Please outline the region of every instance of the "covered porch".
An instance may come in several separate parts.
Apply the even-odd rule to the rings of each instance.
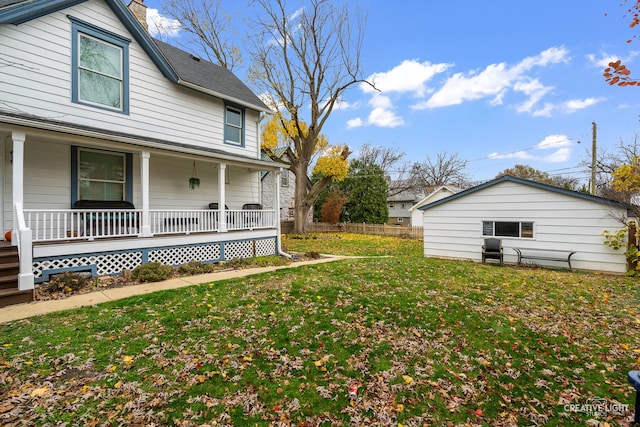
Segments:
[[[74,135],[62,141],[58,135],[21,129],[9,131],[4,139],[3,180],[5,190],[2,195],[5,206],[11,206],[10,215],[5,211],[3,218],[4,230],[12,230],[11,243],[19,249],[18,290],[29,290],[52,275],[66,271],[88,271],[94,275],[117,274],[153,260],[174,265],[191,261],[215,262],[238,258],[279,254],[279,164],[213,150],[181,147],[179,151],[140,145],[132,146],[118,141],[90,138]],[[121,204],[95,200],[84,204],[82,185],[95,185],[86,175],[82,156],[86,151],[95,157],[95,153],[122,159],[115,179],[104,179],[97,183],[106,188],[122,188]],[[260,176],[265,171],[272,171],[274,194],[272,206],[263,206],[260,199]],[[186,183],[197,163],[202,185],[191,190]],[[47,161],[53,158],[62,160],[58,162]]]

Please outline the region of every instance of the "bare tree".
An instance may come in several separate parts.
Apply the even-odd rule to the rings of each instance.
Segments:
[[[219,0],[167,0],[162,4],[163,12],[180,23],[181,29],[185,31],[191,36],[188,44],[192,43],[198,45],[209,61],[218,64],[225,68],[232,69],[241,61],[240,49],[229,40],[232,32],[231,17],[221,9]]]
[[[270,99],[271,105],[283,112],[283,129],[290,129],[284,121],[291,120],[294,126],[288,137],[286,157],[295,176],[295,207],[294,230],[299,233],[305,233],[307,228],[306,218],[318,195],[332,180],[332,176],[325,176],[313,183],[309,178],[309,168],[317,148],[322,129],[342,94],[353,85],[367,82],[361,77],[360,48],[362,43],[364,23],[362,17],[356,9],[332,0],[310,0],[297,10],[288,9],[286,0],[254,0],[261,10],[257,11],[255,21],[252,26],[259,33],[252,39],[254,46],[251,52],[254,62],[252,70],[253,81]],[[346,145],[340,155],[345,161],[349,154]]]
[[[380,167],[384,172],[388,182],[388,197],[394,196],[406,191],[416,191],[415,181],[411,179],[411,166],[409,162],[404,161],[405,153],[393,148],[373,146],[365,143],[360,149],[358,159],[365,164],[376,165]]]
[[[468,180],[467,175],[463,172],[467,165],[467,160],[461,159],[457,153],[450,154],[445,151],[437,154],[435,160],[428,156],[424,162],[416,162],[412,167],[412,176],[425,192],[430,192],[437,187],[445,185],[454,185],[462,187]]]

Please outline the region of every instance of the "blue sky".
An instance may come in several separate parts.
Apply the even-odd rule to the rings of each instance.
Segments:
[[[613,151],[619,142],[631,143],[640,131],[640,88],[611,87],[603,79],[602,72],[610,60],[620,58],[640,75],[640,41],[626,43],[636,32],[629,28],[620,0],[495,0],[481,1],[410,0],[399,2],[384,0],[360,0],[359,4],[368,16],[361,56],[365,76],[374,81],[380,92],[375,92],[364,86],[353,87],[345,93],[340,110],[333,112],[323,131],[331,143],[347,143],[355,154],[363,144],[388,147],[405,153],[407,162],[423,161],[442,152],[455,153],[469,162],[466,172],[472,180],[488,180],[515,164],[525,164],[549,173],[588,179],[588,171],[579,164],[588,159],[587,153],[592,143],[592,122],[596,122],[598,152]],[[158,19],[159,0],[146,0],[149,18]],[[232,12],[243,5],[243,1],[224,0],[221,5]],[[293,8],[299,3],[290,1]]]

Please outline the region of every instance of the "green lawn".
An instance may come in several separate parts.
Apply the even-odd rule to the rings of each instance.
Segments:
[[[530,425],[564,426],[597,424],[628,425],[633,415],[634,392],[625,379],[629,369],[638,369],[640,320],[638,285],[631,278],[542,269],[505,267],[421,258],[421,241],[370,236],[320,234],[307,239],[284,239],[286,250],[370,256],[167,291],[11,323],[0,327],[0,424],[33,425],[143,425],[328,426],[357,425],[424,426],[460,425],[507,426]],[[592,402],[605,403],[606,410],[599,418],[587,409]],[[357,399],[349,400],[348,391],[351,385],[358,384]],[[613,411],[618,404],[629,405],[629,411]]]

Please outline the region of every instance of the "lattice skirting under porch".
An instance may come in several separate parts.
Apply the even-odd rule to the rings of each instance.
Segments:
[[[33,269],[36,284],[49,280],[51,275],[66,272],[90,272],[93,277],[108,275],[116,275],[121,274],[123,270],[130,270],[148,262],[159,262],[163,264],[177,266],[193,260],[203,262],[214,262],[227,261],[232,259],[276,255],[276,239],[274,237],[264,239],[206,243],[198,244],[171,246],[155,248],[142,248],[123,251],[115,251],[101,252],[44,258],[34,258]]]

